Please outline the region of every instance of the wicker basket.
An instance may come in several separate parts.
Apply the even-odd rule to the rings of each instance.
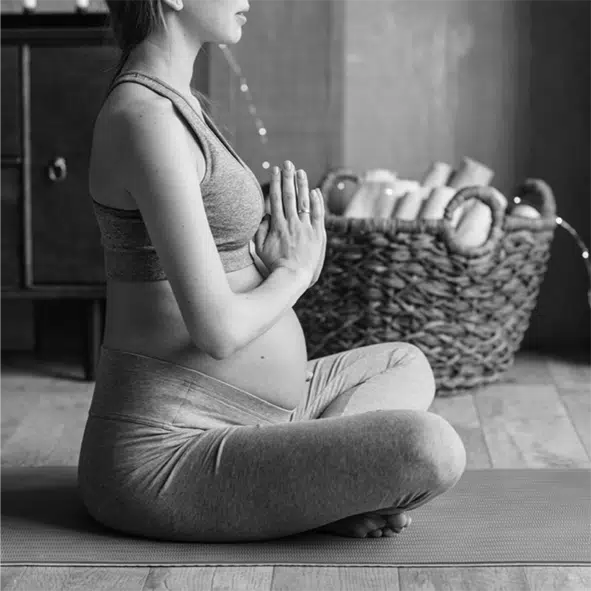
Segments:
[[[294,308],[304,330],[310,359],[376,343],[402,341],[417,345],[429,359],[435,375],[438,396],[458,394],[479,386],[495,382],[511,367],[528,325],[546,269],[556,225],[554,196],[548,185],[539,179],[527,179],[514,194],[534,206],[539,200],[541,219],[510,216],[512,202],[504,212],[489,187],[470,187],[458,191],[446,208],[443,219],[415,220],[345,218],[326,213],[327,247],[324,267],[317,283],[300,298]],[[487,241],[481,246],[467,249],[457,242],[451,222],[453,213],[465,200],[476,198],[491,207],[493,222]],[[334,182],[338,176],[331,172],[324,180]],[[330,187],[323,181],[321,187],[325,196]]]

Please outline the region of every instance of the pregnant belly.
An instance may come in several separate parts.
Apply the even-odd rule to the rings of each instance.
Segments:
[[[222,360],[216,360],[199,349],[192,342],[175,302],[164,303],[167,298],[146,297],[142,300],[134,294],[133,300],[151,303],[142,310],[137,305],[133,308],[123,303],[115,289],[108,293],[107,316],[105,324],[104,345],[109,348],[138,353],[192,368],[242,389],[283,408],[294,409],[306,393],[307,353],[304,334],[298,318],[292,308],[288,309],[271,328],[230,357]]]
[[[307,353],[304,334],[297,316],[293,310],[289,309],[272,328],[238,352],[229,361],[224,380],[284,408],[292,409],[296,407],[304,395],[306,385]]]

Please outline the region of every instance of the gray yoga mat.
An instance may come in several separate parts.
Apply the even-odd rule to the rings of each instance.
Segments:
[[[323,534],[303,534],[268,542],[220,544],[168,543],[125,536],[102,527],[88,517],[76,493],[76,467],[53,466],[49,467],[5,468],[2,472],[2,563],[16,565],[185,565],[317,565],[328,566],[351,565],[363,566],[466,565],[534,565],[539,564],[578,565],[591,563],[591,469],[527,469],[468,470],[453,489],[411,512],[413,522],[406,531],[394,538],[368,539],[352,539]]]

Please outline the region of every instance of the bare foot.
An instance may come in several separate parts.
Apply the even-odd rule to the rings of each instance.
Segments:
[[[357,537],[361,538],[372,537],[392,537],[405,529],[411,523],[411,518],[404,513],[392,513],[385,509],[383,512],[373,512],[356,515],[345,518],[318,528],[314,531],[322,533],[329,533],[349,537]]]

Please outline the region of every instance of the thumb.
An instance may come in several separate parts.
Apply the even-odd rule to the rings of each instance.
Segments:
[[[265,215],[258,228],[255,235],[254,239],[257,250],[261,250],[264,243],[269,230],[270,220],[270,214]]]

